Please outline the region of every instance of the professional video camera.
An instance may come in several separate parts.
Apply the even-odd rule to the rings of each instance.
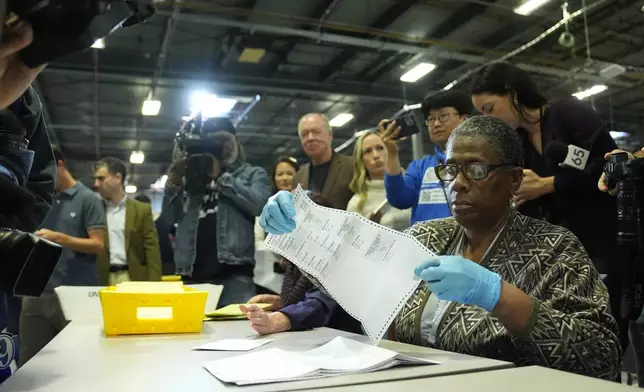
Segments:
[[[34,67],[47,63],[54,59],[90,48],[94,42],[120,28],[142,23],[156,12],[151,0],[7,0],[6,11],[0,5],[0,17],[3,22],[0,26],[0,37],[2,33],[2,24],[11,25],[23,20],[31,23],[34,33],[33,43],[21,52],[21,57],[27,66]]]
[[[629,160],[628,153],[615,153],[604,168],[609,189],[617,189],[617,239],[618,255],[614,261],[620,263],[622,268],[622,294],[620,311],[623,319],[636,320],[642,312],[643,303],[644,273],[644,253],[642,237],[642,222],[640,218],[641,195],[640,189],[644,179],[644,159]]]
[[[181,168],[179,175],[183,177],[185,189],[189,194],[203,194],[206,190],[209,183],[213,180],[212,176],[214,165],[219,165],[226,161],[226,138],[221,136],[224,131],[235,136],[235,127],[228,118],[212,118],[204,119],[200,113],[194,118],[187,121],[176,135],[173,157],[173,162],[178,165],[185,161],[185,167]]]

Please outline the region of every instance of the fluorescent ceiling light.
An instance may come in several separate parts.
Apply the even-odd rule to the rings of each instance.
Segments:
[[[429,63],[420,63],[400,77],[400,80],[403,82],[413,83],[417,81],[435,69],[436,65]]]
[[[246,47],[248,48],[244,48],[238,59],[239,62],[252,63],[259,63],[265,54],[266,50],[262,48],[252,48]]]
[[[144,161],[145,157],[143,152],[141,151],[133,151],[131,154],[130,158],[130,162],[133,164],[142,164]]]
[[[354,115],[349,113],[342,113],[333,118],[329,123],[331,127],[342,127],[354,118]]]
[[[161,107],[161,101],[157,100],[151,100],[149,99],[144,101],[142,108],[142,115],[145,116],[156,116],[159,114]]]
[[[452,82],[445,86],[443,89],[445,91],[449,90],[454,87],[457,83],[457,81],[452,81]]]
[[[96,40],[92,46],[91,47],[91,48],[100,49],[104,49],[105,47],[105,42],[103,38],[99,38],[101,39]]]
[[[589,97],[600,93],[604,91],[608,88],[606,85],[596,85],[590,88],[573,94],[572,95],[581,100],[585,99]]]
[[[203,118],[211,118],[224,116],[230,112],[237,103],[237,99],[224,98],[220,98],[213,94],[201,92],[194,92],[190,98],[190,105],[191,117],[196,117],[200,112]]]
[[[617,139],[626,138],[630,136],[630,134],[626,132],[620,131],[610,131],[610,134],[613,139]]]
[[[127,185],[125,188],[126,193],[130,194],[138,192],[137,191],[137,187],[134,185]]]
[[[521,5],[514,8],[514,12],[517,14],[526,16],[530,14],[539,8],[550,2],[552,0],[525,0]]]

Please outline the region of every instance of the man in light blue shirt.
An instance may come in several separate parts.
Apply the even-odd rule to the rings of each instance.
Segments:
[[[446,192],[436,176],[434,171],[434,167],[445,160],[445,148],[452,131],[462,123],[472,113],[473,109],[470,97],[457,91],[444,91],[426,98],[423,102],[421,110],[426,119],[426,123],[431,141],[436,145],[434,153],[417,160],[412,161],[404,173],[398,155],[397,137],[399,129],[394,122],[385,130],[384,126],[385,120],[381,121],[380,126],[381,133],[388,151],[388,159],[385,169],[385,186],[388,202],[394,207],[400,209],[412,208],[411,224],[417,222],[452,216],[447,200]]]

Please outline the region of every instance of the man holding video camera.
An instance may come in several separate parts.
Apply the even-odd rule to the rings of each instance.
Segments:
[[[271,194],[266,170],[246,163],[241,146],[236,137],[236,131],[230,120],[223,118],[202,119],[198,117],[184,125],[179,133],[175,148],[175,162],[169,172],[163,203],[163,214],[169,226],[177,223],[174,258],[177,274],[183,276],[185,282],[208,283],[225,286],[219,302],[219,307],[237,303],[244,303],[256,293],[253,277],[254,261],[254,222]]]

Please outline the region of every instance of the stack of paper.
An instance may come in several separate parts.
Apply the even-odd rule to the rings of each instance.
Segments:
[[[421,281],[414,274],[414,268],[435,254],[410,235],[381,226],[355,213],[319,206],[310,199],[299,185],[294,197],[296,229],[292,233],[281,235],[267,235],[266,247],[285,257],[322,286],[344,310],[361,323],[369,337],[375,345],[386,333],[388,328]]]
[[[246,315],[241,311],[240,306],[243,304],[232,304],[227,306],[205,314],[206,319],[215,321],[232,320],[239,320],[246,319]],[[272,304],[252,304],[252,306],[257,306],[262,309],[267,310],[271,308]]]
[[[223,382],[244,385],[292,381],[315,378],[379,371],[399,365],[432,365],[437,363],[432,361],[410,357],[382,348],[362,343],[343,337],[337,337],[330,342],[313,350],[302,352],[291,352],[275,348],[222,359],[205,364],[206,370]]]
[[[275,341],[275,339],[223,339],[193,348],[197,351],[249,351]]]

